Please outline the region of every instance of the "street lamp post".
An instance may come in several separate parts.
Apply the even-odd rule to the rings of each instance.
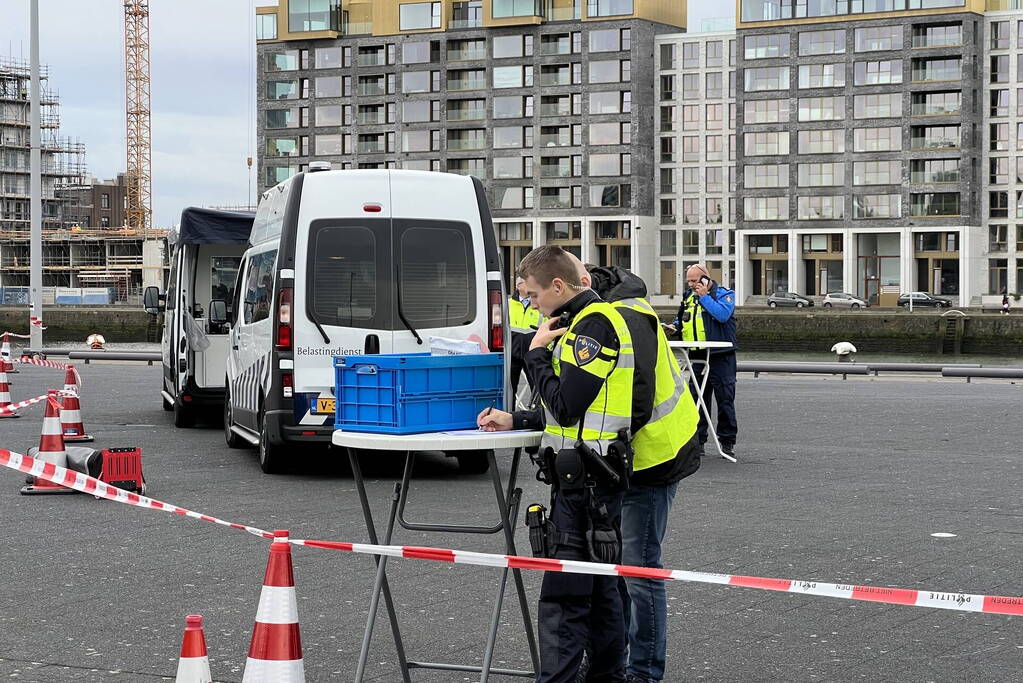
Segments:
[[[41,324],[32,324],[42,319],[42,208],[41,159],[40,105],[39,19],[39,0],[31,0],[30,21],[30,57],[31,61],[30,102],[31,129],[30,136],[30,325],[30,348],[40,352],[43,346]]]

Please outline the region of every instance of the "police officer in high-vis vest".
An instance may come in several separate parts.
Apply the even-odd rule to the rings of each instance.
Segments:
[[[513,398],[517,393],[519,378],[525,366],[524,359],[535,332],[541,321],[541,316],[539,311],[531,306],[530,298],[526,295],[525,281],[522,277],[518,277],[516,281],[516,290],[508,299],[509,323],[509,329],[511,334],[510,355],[510,374]],[[532,383],[527,373],[526,380],[532,388]]]
[[[586,275],[595,291],[621,313],[630,331],[636,360],[632,421],[634,464],[629,488],[624,494],[622,518],[623,564],[659,568],[668,519],[680,480],[694,473],[701,466],[697,428],[699,417],[695,402],[654,310],[646,300],[647,288],[641,278],[622,268],[588,266]],[[667,643],[667,600],[664,580],[628,578],[623,581],[627,589],[626,616],[629,638],[628,681],[638,683],[660,681],[665,678]]]
[[[716,432],[723,451],[729,455],[734,455],[734,447],[737,436],[737,421],[734,403],[736,378],[736,344],[735,295],[733,291],[712,280],[705,266],[698,264],[688,267],[686,274],[687,285],[675,324],[680,339],[684,341],[726,341],[734,345],[729,349],[710,349],[708,368],[697,365],[693,380],[697,386],[701,383],[703,372],[710,372],[703,398],[708,410],[713,397],[717,403],[718,424]],[[700,444],[705,443],[708,437],[708,426],[705,417],[701,414],[699,430]]]
[[[518,267],[532,300],[548,319],[539,326],[526,357],[526,367],[543,405],[536,411],[482,411],[477,422],[487,431],[535,427],[544,429],[538,458],[540,477],[552,486],[549,515],[544,522],[542,505],[530,505],[527,517],[534,554],[562,559],[617,563],[621,562],[621,503],[631,467],[630,433],[635,361],[631,334],[621,314],[581,282],[575,260],[558,246],[546,245],[530,252]],[[586,649],[590,654],[587,682],[624,683],[627,638],[618,577],[548,572],[543,577],[538,615],[541,668],[538,683],[569,683],[575,681]]]

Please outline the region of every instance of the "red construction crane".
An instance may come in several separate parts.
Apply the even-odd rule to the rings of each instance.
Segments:
[[[126,170],[126,222],[128,227],[147,235],[151,226],[151,138],[149,8],[149,0],[124,0],[124,17],[125,38],[127,159]]]

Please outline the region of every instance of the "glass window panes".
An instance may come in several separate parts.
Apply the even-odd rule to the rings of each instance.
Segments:
[[[748,221],[788,220],[789,216],[787,195],[777,197],[745,197],[743,204],[744,219]]]
[[[798,88],[820,88],[841,87],[845,85],[845,66],[842,62],[837,64],[816,64],[800,65],[798,73]]]
[[[619,29],[607,29],[605,30],[593,30],[589,32],[589,52],[602,52],[617,51],[621,50],[621,37]]]
[[[402,103],[402,122],[426,122],[431,120],[431,104],[429,100],[407,100]]]
[[[894,126],[892,127],[866,128],[854,128],[854,152],[895,151],[900,151],[902,147],[902,127]]]
[[[617,122],[599,123],[594,123],[589,125],[589,145],[605,145],[622,144],[621,135],[622,123]]]
[[[401,48],[402,52],[402,64],[428,63],[436,61],[434,51],[431,47],[432,43],[428,41],[410,42],[402,44]]]
[[[508,36],[494,36],[492,43],[492,58],[506,58],[519,57],[523,56],[523,47],[524,43],[522,35],[512,35]]]
[[[524,170],[523,157],[517,156],[513,157],[495,157],[493,160],[494,178],[520,178],[524,177]]]
[[[789,164],[749,164],[744,167],[743,174],[743,186],[748,189],[789,187]]]
[[[765,123],[784,123],[789,121],[789,99],[780,99],[778,100],[748,100],[744,102],[744,122],[748,124]]]
[[[404,71],[402,74],[402,93],[419,93],[430,92],[431,88],[431,71]]]
[[[522,148],[524,139],[522,126],[498,126],[493,129],[493,145],[495,149],[510,148]]]
[[[440,2],[419,2],[399,4],[399,30],[413,30],[435,28],[440,28]]]
[[[902,183],[901,170],[902,162],[898,160],[892,161],[854,161],[853,166],[853,185],[897,185]]]
[[[897,84],[902,82],[902,59],[889,60],[858,62],[854,63],[854,84],[858,86],[863,85]]]
[[[800,32],[798,40],[800,56],[828,54],[845,54],[846,32],[841,30],[811,31]]]
[[[845,108],[845,98],[841,96],[835,97],[822,97],[800,98],[798,104],[799,109],[798,114],[799,121],[819,121],[840,120],[844,118]]]
[[[789,90],[789,67],[771,67],[749,68],[744,69],[745,90],[751,92],[773,90]]]
[[[782,57],[788,57],[790,40],[788,33],[763,35],[749,36],[744,37],[744,59],[749,60]]]
[[[519,118],[523,116],[523,96],[502,96],[493,98],[493,114],[494,118]]]
[[[338,126],[345,125],[344,118],[344,111],[341,105],[321,105],[314,108],[314,112],[315,116],[314,121],[314,125],[318,127]]]
[[[902,92],[866,95],[854,95],[854,119],[898,117],[902,117]]]
[[[879,218],[896,218],[901,217],[901,196],[897,194],[873,194],[869,195],[854,195],[853,200],[854,218],[858,219]]]
[[[590,61],[588,65],[589,71],[589,83],[600,83],[619,82],[623,80],[622,75],[622,68],[620,60],[605,60],[603,61]]]
[[[797,220],[836,220],[843,219],[845,214],[845,205],[844,196],[832,196],[821,195],[817,196],[797,196]],[[825,237],[813,235],[813,237]]]
[[[897,50],[902,49],[903,41],[903,28],[899,25],[889,25],[855,29],[855,52],[891,50]]]
[[[589,114],[609,114],[621,112],[621,92],[616,89],[611,91],[591,92],[589,95]]]
[[[616,154],[589,154],[589,176],[617,176],[623,174],[622,167],[622,154],[614,153]]]
[[[815,130],[802,130],[798,132],[798,154],[820,154],[841,153],[845,152],[845,129],[828,128]]]
[[[797,170],[797,183],[799,187],[821,187],[840,186],[844,184],[844,164],[840,162],[833,163],[799,163]]]
[[[745,155],[750,156],[777,155],[789,155],[789,133],[782,131],[777,132],[747,132],[743,134]]]
[[[524,86],[524,69],[532,69],[532,67],[514,66],[506,66],[502,67],[493,67],[493,88],[512,88]]]

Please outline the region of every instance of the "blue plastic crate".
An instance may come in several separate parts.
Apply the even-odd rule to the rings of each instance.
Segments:
[[[335,357],[336,428],[351,431],[399,434],[406,434],[474,428],[478,413],[492,405],[502,409],[503,387],[503,354],[497,353],[439,356],[422,353],[343,356]]]

